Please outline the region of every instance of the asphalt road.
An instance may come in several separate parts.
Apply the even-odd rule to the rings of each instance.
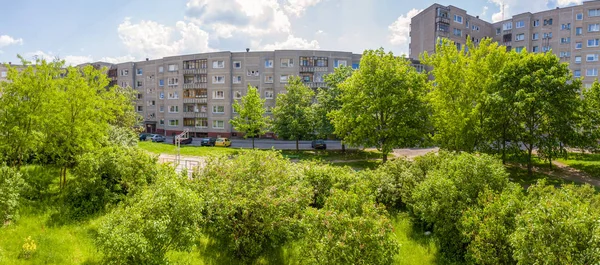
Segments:
[[[296,150],[296,145],[295,141],[274,140],[270,139],[255,139],[255,148],[260,149]],[[232,147],[239,148],[252,148],[252,139],[231,139]],[[341,150],[341,142],[334,140],[326,140],[327,150]],[[299,149],[304,150],[311,150],[311,141],[299,141]],[[187,145],[196,146],[200,146],[200,142],[201,138],[193,138],[193,142]],[[165,144],[172,144],[172,137],[166,137]]]

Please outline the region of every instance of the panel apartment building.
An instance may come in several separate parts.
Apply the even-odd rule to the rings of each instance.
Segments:
[[[291,76],[300,76],[306,85],[312,88],[325,87],[323,77],[339,66],[352,66],[357,68],[361,55],[348,52],[300,50],[278,50],[261,52],[218,52],[166,57],[160,59],[123,63],[112,66],[108,74],[113,83],[123,87],[130,86],[139,91],[135,108],[143,116],[145,131],[170,135],[188,130],[193,137],[234,137],[239,136],[228,122],[234,116],[232,104],[246,94],[248,84],[257,87],[262,98],[266,100],[266,110],[268,114],[275,105],[276,94],[285,93],[285,86]]]
[[[583,84],[589,88],[597,77],[600,66],[599,56],[600,52],[600,1],[588,1],[576,6],[552,9],[536,13],[522,13],[500,22],[490,23],[482,20],[477,16],[470,16],[465,10],[452,6],[446,6],[434,4],[412,18],[410,32],[410,58],[417,58],[425,51],[431,53],[435,51],[436,41],[440,38],[447,38],[453,41],[459,50],[470,38],[476,45],[483,38],[488,37],[509,49],[513,49],[518,52],[524,49],[533,52],[546,52],[550,50],[564,62],[569,63],[571,71],[575,77],[583,77]]]

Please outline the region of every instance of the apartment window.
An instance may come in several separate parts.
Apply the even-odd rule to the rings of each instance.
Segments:
[[[178,92],[169,92],[168,97],[168,99],[176,99],[180,98],[178,96]]]
[[[142,112],[143,110],[143,106],[137,106],[137,110],[138,112]]]
[[[160,105],[159,108],[159,112],[164,112],[164,105]]]
[[[587,62],[591,62],[598,61],[598,54],[589,54],[587,55],[586,56],[586,60]]]
[[[561,30],[570,30],[571,28],[571,24],[569,23],[565,24],[561,24]]]
[[[273,99],[274,97],[274,92],[272,91],[267,91],[269,90],[265,91],[265,99]]]
[[[561,38],[560,41],[561,44],[566,44],[570,43],[570,37],[564,37],[566,38]]]
[[[591,69],[587,69],[586,72],[586,76],[596,76],[598,75],[598,71],[597,68],[589,68]]]
[[[553,23],[553,19],[552,18],[550,19],[545,19],[544,21],[544,25],[552,25]]]
[[[169,120],[169,126],[178,126],[179,124],[179,120]]]
[[[539,46],[533,46],[532,48],[532,52],[536,53],[539,52]]]
[[[164,79],[160,79],[159,82],[159,86],[164,86]]]
[[[345,67],[347,66],[347,61],[345,60],[335,60],[334,63],[334,67],[337,68],[342,66]]]
[[[516,47],[515,50],[518,54],[519,53],[524,49],[524,46],[519,46],[521,47]]]
[[[159,95],[159,99],[164,99],[164,92],[160,92]]]
[[[5,78],[7,77],[7,72],[6,71],[2,71],[0,74],[0,77]]]
[[[472,25],[472,30],[475,31],[479,31],[480,29],[478,26],[474,25]]]
[[[234,69],[241,69],[241,61],[234,61],[233,64]]]
[[[224,111],[225,107],[221,105],[215,105],[214,107],[213,105],[212,112],[215,113],[219,114],[224,113]]]
[[[581,77],[581,70],[574,70],[573,75],[575,75],[573,76],[577,78]]]
[[[288,75],[281,75],[280,78],[280,82],[283,83],[287,83],[288,81]]]
[[[515,27],[518,28],[522,28],[526,25],[525,24],[523,20],[519,21],[518,20],[515,24]]]
[[[575,49],[581,49],[582,47],[582,42],[576,42],[575,45]]]
[[[538,40],[539,38],[539,33],[533,33],[532,36],[532,40]]]
[[[242,97],[242,92],[240,91],[234,91],[234,99],[241,99]]]
[[[456,42],[458,43],[456,43],[457,50],[459,50],[460,52],[461,48],[461,43]]]
[[[289,58],[283,58],[281,59],[280,60],[280,67],[285,68],[292,67],[294,66],[293,61],[293,59]]]
[[[247,70],[247,76],[258,76],[260,75],[258,70]]]
[[[496,35],[502,34],[501,33],[501,28],[496,28]]]
[[[544,33],[543,38],[545,39],[552,38],[552,32],[548,32],[550,33]]]
[[[453,34],[456,36],[462,36],[462,31],[459,29],[454,28],[453,30]]]
[[[511,30],[512,28],[512,22],[507,22],[503,24],[503,30]]]
[[[564,52],[560,52],[559,57],[562,58],[566,58],[570,57],[570,52],[566,51],[562,51]]]
[[[159,66],[158,71],[159,73],[163,73],[164,71],[164,67],[163,66]]]
[[[270,106],[265,106],[265,113],[272,113],[272,107]]]
[[[138,76],[139,75],[142,75],[143,71],[141,68],[138,68],[136,72]]]
[[[598,23],[594,24],[588,24],[588,32],[596,32],[600,31],[600,24],[596,24]]]
[[[141,81],[137,81],[136,83],[136,87],[141,87],[143,84],[143,82]]]
[[[220,90],[216,91],[213,91],[213,99],[224,99],[224,91]]]
[[[169,106],[169,113],[178,113],[179,111],[179,110],[178,106],[174,105],[176,106]]]
[[[150,106],[155,106],[155,101],[153,100],[151,101],[147,101],[147,105]]]
[[[576,15],[576,20],[583,20],[583,13],[579,13],[577,14]]]
[[[240,76],[234,76],[233,79],[233,83],[236,84],[240,84],[242,81],[242,77]]]
[[[220,60],[215,60],[217,61],[213,61],[213,68],[224,68],[225,66],[225,65],[224,61]]]
[[[551,50],[551,46],[542,46],[542,52],[547,52]]]
[[[225,77],[223,76],[213,76],[213,80],[212,83],[215,84],[221,84],[225,83]]]
[[[265,76],[264,81],[266,83],[273,83],[273,75],[265,75],[264,78]]]
[[[600,9],[590,9],[588,12],[588,16],[591,17],[593,17],[600,16]]]
[[[576,35],[582,35],[582,27],[576,27]]]
[[[212,128],[213,127],[215,129],[224,129],[224,121],[220,120],[213,120]]]
[[[177,85],[178,85],[178,78],[169,78],[168,81],[168,85],[172,86]]]
[[[128,76],[128,71],[129,73],[128,69],[122,69],[121,72],[121,76]]]
[[[273,60],[269,59],[266,59],[265,62],[265,68],[273,68]]]
[[[463,17],[458,15],[454,15],[454,21],[461,24],[463,23]]]
[[[143,94],[139,93],[137,95],[137,99],[140,100],[141,100],[143,96],[141,95]]]
[[[168,67],[168,71],[171,72],[178,71],[178,65],[176,64],[169,64]]]
[[[600,43],[600,39],[589,39],[587,42],[587,47],[598,47]]]
[[[581,63],[581,58],[582,60],[581,56],[575,56],[575,63]]]
[[[164,119],[160,119],[159,121],[159,125],[164,125],[165,121],[164,123]]]
[[[525,38],[525,34],[523,33],[519,34],[517,34],[515,40],[518,41],[523,41]]]
[[[539,18],[538,20],[534,20],[533,23],[533,27],[538,27],[539,25]]]

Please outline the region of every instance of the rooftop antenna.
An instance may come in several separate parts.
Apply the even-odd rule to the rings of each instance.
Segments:
[[[505,5],[503,0],[501,4],[501,8],[502,20],[506,19],[504,17]]]

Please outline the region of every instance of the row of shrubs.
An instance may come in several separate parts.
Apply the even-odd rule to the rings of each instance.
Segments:
[[[176,175],[173,170],[157,165],[155,158],[133,147],[121,148],[108,147],[82,156],[62,197],[69,217],[77,219],[108,212],[101,220],[97,233],[97,245],[104,254],[106,264],[162,264],[167,262],[167,253],[172,250],[190,251],[203,236],[214,240],[223,254],[233,258],[237,263],[251,263],[263,255],[291,243],[298,249],[294,258],[300,264],[391,264],[401,249],[393,233],[391,214],[400,211],[409,211],[416,223],[432,231],[444,259],[469,264],[595,264],[600,262],[600,197],[592,187],[568,185],[558,188],[539,183],[525,191],[519,186],[509,182],[507,174],[499,160],[487,155],[441,152],[420,157],[414,161],[394,160],[374,170],[355,172],[349,168],[339,168],[312,162],[292,163],[275,151],[248,151],[234,157],[219,157],[210,159],[205,167],[196,171],[191,179]],[[4,221],[13,219],[19,194],[9,187],[24,186],[22,178],[28,176],[6,167],[0,167],[0,212]]]

